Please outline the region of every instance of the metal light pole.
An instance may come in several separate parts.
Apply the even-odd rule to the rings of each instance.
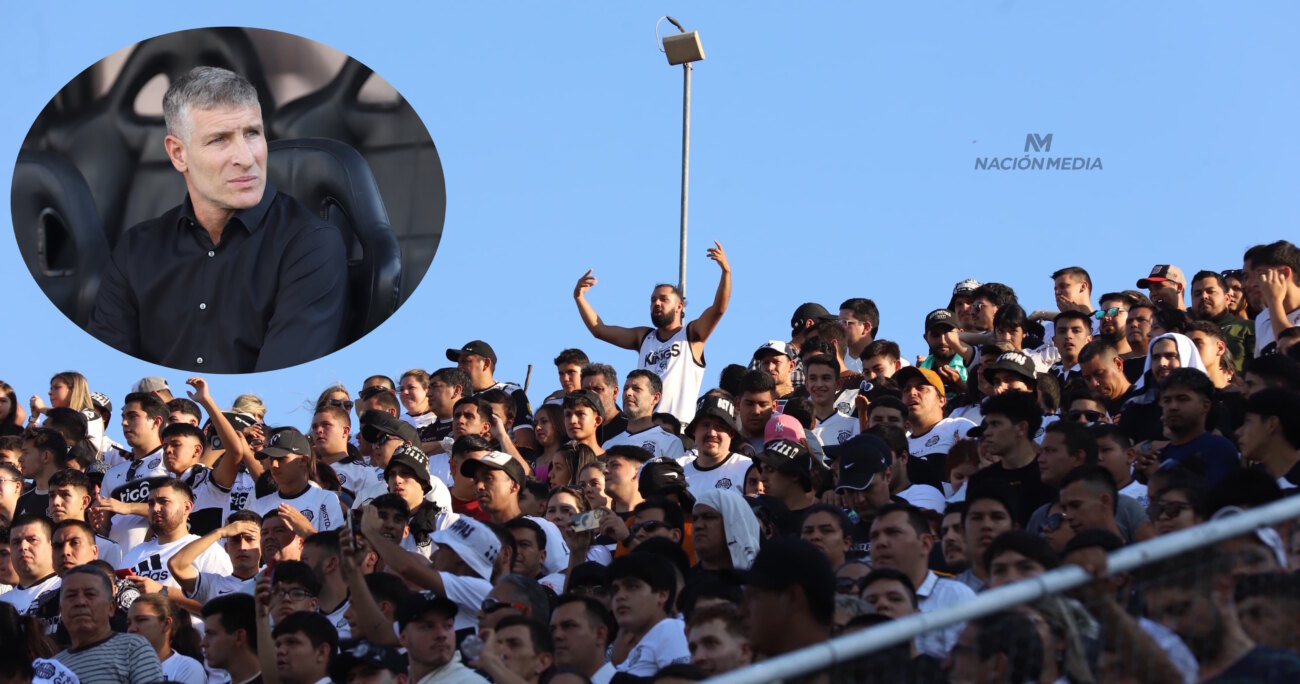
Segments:
[[[682,177],[681,188],[679,265],[679,288],[682,298],[686,295],[687,231],[688,215],[690,127],[690,99],[692,63],[704,60],[704,55],[697,31],[687,32],[677,20],[670,16],[664,18],[680,31],[679,35],[665,36],[662,41],[662,49],[666,56],[670,65],[681,65],[683,69]]]

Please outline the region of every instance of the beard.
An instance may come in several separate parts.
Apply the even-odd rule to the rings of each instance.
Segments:
[[[676,318],[675,312],[666,312],[659,315],[651,314],[651,320],[654,327],[659,328],[665,327],[674,322]]]

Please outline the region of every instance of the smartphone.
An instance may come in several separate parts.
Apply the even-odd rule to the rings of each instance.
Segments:
[[[115,575],[118,580],[124,580],[133,573],[131,568],[124,568],[122,569],[115,570]]]
[[[598,530],[602,523],[606,514],[605,510],[592,510],[580,513],[572,518],[572,524],[573,530],[577,532]]]
[[[350,521],[351,531],[351,546],[354,551],[359,550],[358,541],[361,536],[361,521],[364,509],[354,509],[349,511],[345,514]]]

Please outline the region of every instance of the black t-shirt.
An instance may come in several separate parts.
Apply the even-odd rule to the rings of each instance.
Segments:
[[[1300,656],[1290,651],[1261,646],[1257,646],[1216,677],[1206,680],[1207,684],[1217,684],[1267,682],[1293,682],[1300,681]]]
[[[1123,372],[1130,383],[1136,383],[1141,376],[1145,368],[1146,355],[1140,355],[1131,358],[1123,359]]]
[[[596,438],[597,442],[603,445],[606,441],[622,433],[627,431],[628,420],[625,413],[620,410],[613,418],[597,427],[596,432]]]
[[[29,514],[47,515],[49,499],[48,491],[45,493],[39,493],[33,488],[21,494],[16,503],[13,517],[16,518],[21,515]]]
[[[1009,469],[999,462],[988,467],[984,470],[988,477],[994,477],[1004,480],[1016,495],[1018,506],[1016,521],[1023,529],[1028,523],[1029,519],[1038,508],[1057,499],[1056,489],[1042,482],[1037,456],[1028,464],[1020,468]]]

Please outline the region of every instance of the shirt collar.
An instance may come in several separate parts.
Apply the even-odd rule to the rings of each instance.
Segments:
[[[262,197],[258,204],[250,208],[238,210],[232,217],[230,221],[239,221],[249,233],[253,233],[260,229],[264,219],[272,204],[279,190],[267,179]],[[198,221],[193,209],[192,200],[187,193],[177,222],[179,226],[184,226],[186,221],[190,221],[197,225]]]
[[[927,571],[926,578],[919,587],[916,588],[916,593],[919,598],[928,598],[932,593],[939,579],[937,575],[932,571]]]

